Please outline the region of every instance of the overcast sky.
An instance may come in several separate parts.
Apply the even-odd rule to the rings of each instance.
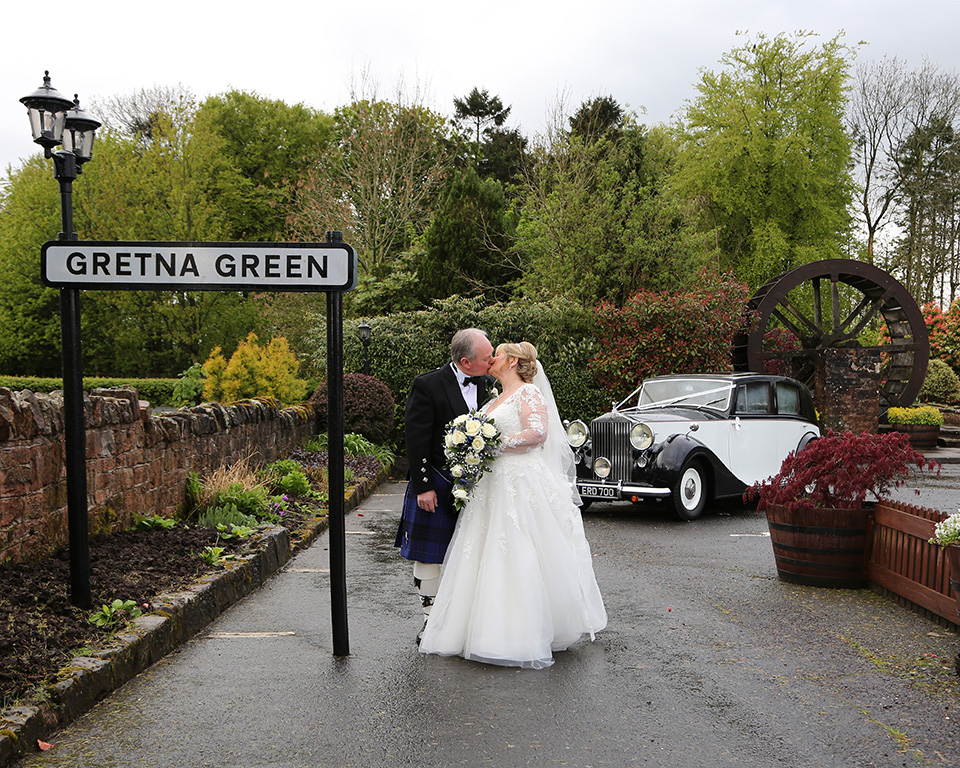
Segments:
[[[692,98],[700,69],[718,69],[721,55],[746,41],[737,32],[776,34],[808,29],[827,40],[842,31],[849,45],[864,41],[858,60],[895,56],[917,67],[925,57],[942,69],[960,72],[960,0],[662,0],[658,2],[599,0],[592,2],[504,0],[471,3],[430,0],[409,4],[383,0],[345,0],[337,3],[276,0],[260,3],[223,3],[216,0],[169,0],[150,4],[100,0],[96,3],[55,5],[44,10],[25,2],[7,3],[2,15],[5,32],[0,58],[0,171],[34,153],[25,109],[17,100],[41,85],[44,70],[50,70],[53,86],[66,96],[80,95],[81,105],[155,86],[184,86],[200,99],[235,88],[328,111],[347,102],[352,85],[366,69],[379,84],[379,96],[390,98],[400,78],[427,93],[427,105],[448,116],[454,96],[464,96],[475,86],[497,95],[513,109],[507,124],[530,136],[541,132],[560,96],[572,111],[585,99],[608,94],[649,124],[666,122]]]

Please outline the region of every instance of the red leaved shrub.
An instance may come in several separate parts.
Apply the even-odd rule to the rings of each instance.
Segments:
[[[931,358],[937,358],[943,360],[956,372],[960,375],[960,299],[953,302],[947,312],[943,312],[939,306],[932,302],[925,305],[922,309],[929,336]]]
[[[801,342],[795,334],[783,328],[774,328],[764,333],[762,344],[764,352],[791,352],[801,349]],[[795,376],[793,361],[787,357],[780,358],[772,357],[763,361],[763,371],[768,374],[774,375]]]
[[[602,351],[590,362],[590,369],[600,384],[612,394],[631,390],[644,378],[662,374],[717,372],[731,370],[732,340],[737,331],[745,325],[749,287],[732,276],[702,271],[694,289],[678,293],[641,291],[631,295],[622,308],[607,302],[600,303],[595,310],[598,327],[597,340]]]
[[[387,445],[395,423],[395,401],[387,385],[375,377],[357,373],[347,373],[343,378],[344,429],[346,433],[358,433],[377,445]],[[322,431],[327,429],[327,382],[322,382],[309,400],[314,405],[318,430]]]
[[[792,452],[784,461],[778,474],[749,488],[744,496],[745,500],[759,499],[758,509],[762,510],[771,505],[780,505],[792,510],[813,508],[860,509],[866,500],[875,501],[892,488],[901,487],[914,467],[919,471],[939,469],[938,462],[930,461],[912,447],[906,434],[895,432],[879,435],[865,432],[859,435],[848,432],[838,434],[830,431],[798,452]]]

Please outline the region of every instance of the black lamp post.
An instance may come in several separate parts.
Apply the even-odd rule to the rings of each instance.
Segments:
[[[60,288],[64,408],[64,425],[71,587],[71,603],[82,608],[91,608],[86,469],[86,447],[83,402],[79,291],[72,288]],[[28,110],[34,142],[43,147],[46,158],[53,158],[55,175],[60,185],[62,229],[57,238],[61,241],[78,240],[73,228],[72,182],[82,170],[82,165],[91,159],[95,132],[101,124],[80,109],[77,96],[72,101],[64,97],[51,86],[49,73],[45,72],[43,84],[34,92],[20,99]],[[52,151],[61,143],[64,149]]]
[[[372,327],[364,321],[357,327],[358,335],[363,346],[364,354],[364,374],[370,376],[369,357],[369,347],[372,335]]]

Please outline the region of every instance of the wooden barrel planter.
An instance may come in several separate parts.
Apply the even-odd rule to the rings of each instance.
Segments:
[[[865,556],[870,509],[807,509],[791,511],[780,505],[767,505],[766,513],[778,574],[782,581],[810,586],[856,589],[867,585]]]
[[[940,425],[916,424],[894,424],[893,429],[899,432],[906,434],[912,446],[918,450],[932,449],[937,447],[940,430]]]

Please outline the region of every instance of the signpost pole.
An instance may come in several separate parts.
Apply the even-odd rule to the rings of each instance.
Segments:
[[[327,378],[329,515],[329,549],[333,651],[336,656],[349,656],[349,641],[347,620],[346,589],[344,443],[342,296],[341,292],[329,292],[327,302]],[[326,238],[328,243],[342,242],[340,232],[328,232]]]

